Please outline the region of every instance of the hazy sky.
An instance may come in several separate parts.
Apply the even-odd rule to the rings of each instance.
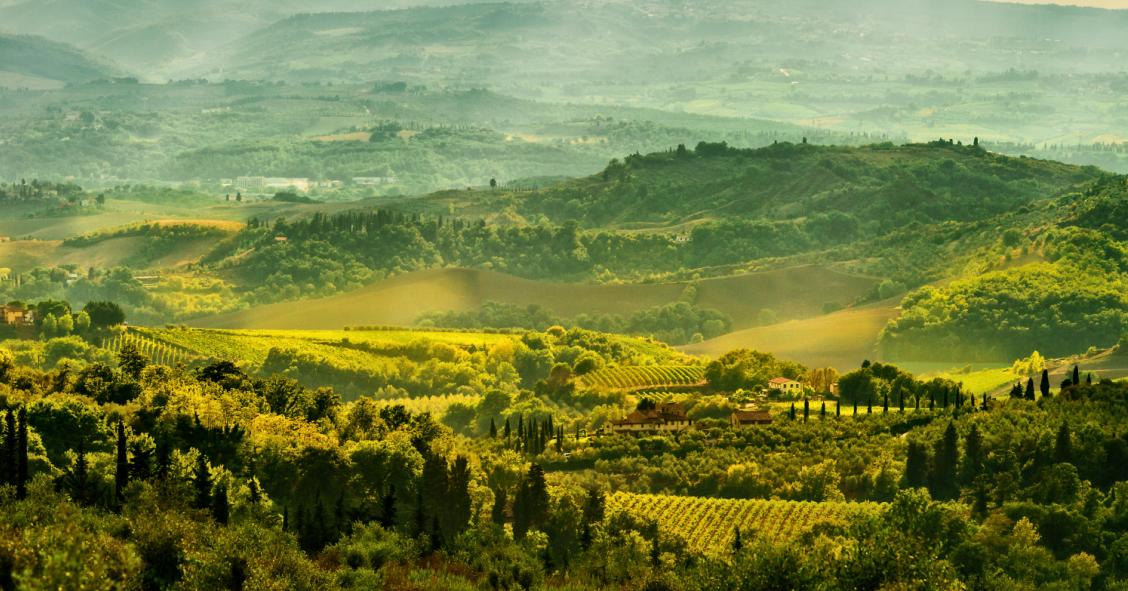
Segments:
[[[1128,9],[1128,0],[1001,0],[1016,2],[1034,4],[1034,3],[1072,5],[1098,7],[1120,9]]]

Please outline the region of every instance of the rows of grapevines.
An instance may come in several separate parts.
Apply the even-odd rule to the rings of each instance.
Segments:
[[[171,366],[183,362],[188,362],[194,357],[191,352],[179,347],[170,345],[144,335],[135,331],[124,331],[103,339],[101,347],[117,354],[126,343],[131,343],[144,355],[148,357],[154,363]]]
[[[583,379],[584,385],[591,388],[618,390],[634,390],[665,386],[691,386],[704,382],[704,370],[703,366],[678,365],[680,366],[626,366],[605,368],[585,375]]]
[[[472,407],[476,406],[481,400],[481,395],[463,394],[452,394],[450,395],[415,397],[404,397],[389,399],[380,399],[379,403],[383,405],[402,405],[410,412],[418,414],[426,412],[437,418],[442,417],[453,404],[461,404]]]
[[[883,505],[876,503],[824,502],[770,500],[722,499],[715,498],[637,494],[617,492],[608,499],[608,510],[623,511],[642,519],[655,521],[661,531],[683,538],[691,551],[707,554],[715,554],[727,551],[733,542],[736,527],[740,528],[744,536],[762,535],[773,541],[782,542],[790,541],[820,524],[843,523],[853,515],[877,513]]]

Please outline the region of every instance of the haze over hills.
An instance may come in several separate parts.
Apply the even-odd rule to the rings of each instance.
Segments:
[[[58,88],[66,84],[82,83],[122,74],[119,68],[103,59],[65,44],[34,36],[0,34],[0,86],[42,89]]]

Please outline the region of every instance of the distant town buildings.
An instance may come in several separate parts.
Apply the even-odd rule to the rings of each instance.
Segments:
[[[399,180],[395,177],[353,177],[351,180],[353,184],[360,186],[379,186],[383,185],[396,184]]]
[[[241,192],[256,193],[264,193],[273,191],[292,190],[303,192],[309,191],[312,182],[307,178],[291,178],[275,177],[245,176],[236,178],[233,183],[235,188]]]

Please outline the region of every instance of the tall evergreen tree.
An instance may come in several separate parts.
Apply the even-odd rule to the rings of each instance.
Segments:
[[[206,457],[203,453],[199,453],[193,475],[193,486],[195,493],[195,507],[198,509],[207,509],[211,507],[212,483],[210,468]]]
[[[1079,369],[1078,365],[1074,365],[1072,373],[1072,383],[1075,385],[1080,385],[1080,376]]]
[[[154,473],[157,479],[161,481],[167,480],[171,473],[171,446],[166,438],[162,437],[156,442],[155,459],[155,468]]]
[[[732,544],[732,550],[734,554],[739,554],[743,548],[743,544],[741,535],[741,531],[739,526],[735,526],[734,537]]]
[[[387,492],[381,497],[381,510],[379,522],[384,529],[390,530],[395,526],[397,514],[396,507],[396,489],[394,485],[390,485]]]
[[[922,443],[915,440],[910,440],[908,444],[904,477],[904,486],[910,488],[922,488],[927,486],[928,480],[928,475],[930,471],[929,464],[929,457],[927,447]]]
[[[494,418],[491,417],[490,421],[489,432],[489,436],[492,440],[497,438],[497,430]]]
[[[809,418],[809,414],[810,410],[809,405],[809,400],[805,396],[803,403],[803,418],[804,422],[807,422]]]
[[[14,485],[16,476],[17,466],[17,431],[15,415],[12,409],[8,409],[5,415],[4,424],[3,452],[2,465],[0,468],[0,474],[3,478],[0,484],[5,484]]]
[[[449,489],[447,464],[444,458],[433,452],[428,452],[425,458],[420,484],[423,498],[424,525],[428,526],[434,520],[440,519],[443,514],[443,509],[447,506]]]
[[[1029,378],[1025,390],[1025,398],[1028,400],[1035,400],[1036,396],[1033,378]]]
[[[973,423],[965,439],[964,448],[964,456],[962,468],[962,482],[967,485],[972,484],[982,471],[984,456],[984,451],[983,444],[979,429],[976,424]]]
[[[225,483],[221,481],[216,486],[211,501],[211,513],[216,522],[220,524],[227,524],[229,519],[229,503],[227,487]]]
[[[958,493],[958,484],[957,484],[959,461],[958,436],[954,423],[950,421],[941,439],[936,442],[936,447],[933,459],[933,470],[930,489],[934,497],[940,500],[948,500],[954,498]]]
[[[28,455],[28,424],[26,407],[21,407],[18,413],[17,440],[17,452],[16,477],[15,482],[17,499],[22,500],[26,498],[27,490],[27,485],[29,478]]]
[[[87,458],[84,443],[80,441],[76,453],[75,459],[70,476],[70,486],[72,499],[77,503],[81,505],[87,504],[89,497],[89,478]]]
[[[115,499],[119,503],[124,500],[124,489],[128,485],[130,473],[130,466],[127,451],[127,443],[124,425],[123,421],[119,420],[117,426],[115,477],[114,495]]]
[[[1043,369],[1041,378],[1040,387],[1040,391],[1043,398],[1049,397],[1050,393],[1050,382],[1048,372],[1049,370]]]
[[[504,488],[500,487],[494,491],[494,501],[491,510],[491,521],[499,526],[503,526],[506,520],[506,516],[507,496]]]
[[[1073,462],[1072,437],[1068,424],[1063,422],[1059,428],[1057,433],[1055,442],[1054,459],[1055,463],[1069,463]]]
[[[523,539],[529,529],[541,528],[548,516],[549,498],[543,470],[538,464],[533,464],[523,480],[515,498],[513,507],[514,517],[513,529],[515,539]]]
[[[448,530],[451,540],[466,529],[472,516],[472,501],[469,490],[471,478],[471,472],[468,459],[464,456],[458,456],[455,460],[449,479],[449,488],[446,505],[448,516]]]

